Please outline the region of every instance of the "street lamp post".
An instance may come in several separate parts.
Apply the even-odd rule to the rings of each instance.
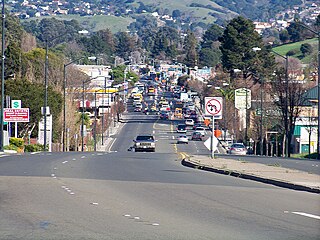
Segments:
[[[288,157],[290,152],[289,153],[290,149],[289,144],[290,144],[288,124],[288,98],[289,92],[288,94],[289,89],[288,68],[288,55],[284,56],[272,50],[271,49],[272,53],[273,53],[282,58],[285,59],[285,109],[284,116],[285,134],[285,157]]]
[[[261,83],[260,90],[260,113],[261,111],[260,116],[260,154],[262,157],[263,153],[263,92],[264,82],[262,76],[260,79]]]
[[[95,118],[94,125],[94,150],[96,153],[97,149],[97,144],[96,133],[97,117],[97,108],[96,99],[97,91],[95,91],[94,94],[94,99],[95,105],[94,103],[95,108],[95,112],[94,117]]]
[[[100,76],[95,76],[97,77],[90,78],[86,80],[83,80],[82,85],[82,109],[81,126],[81,150],[83,153],[84,149],[84,114],[85,102],[84,104],[85,98],[85,83],[87,83],[94,79],[98,78]]]
[[[5,59],[5,2],[6,1],[2,0],[2,51],[2,60],[1,67],[2,65],[1,74],[1,102],[0,125],[0,147],[0,151],[3,151],[4,143],[4,133],[3,129],[4,125],[4,94],[5,68],[5,63],[4,65]]]
[[[102,119],[101,125],[102,133],[102,145],[104,145],[104,114],[105,112],[104,107],[105,103],[106,89],[106,85],[107,77],[104,77],[104,90],[103,103],[102,110],[103,108]]]
[[[44,100],[43,114],[44,116],[44,136],[43,143],[44,151],[46,151],[47,139],[46,140],[47,134],[47,112],[48,90],[48,81],[47,77],[48,73],[48,47],[49,41],[51,42],[55,40],[68,34],[70,33],[68,32],[57,36],[50,39],[46,38],[45,41],[45,68],[44,75],[45,73],[44,80],[44,93],[45,91]],[[77,32],[80,34],[86,34],[89,32],[85,30],[82,30]],[[64,88],[65,90],[65,86],[64,84]]]
[[[318,126],[317,133],[318,137],[317,142],[317,158],[319,161],[320,157],[320,118],[319,120],[320,116],[320,79],[320,31],[317,32],[314,30],[299,22],[297,22],[298,25],[302,27],[317,35],[318,39],[318,64],[317,68],[318,88],[317,98],[318,104]]]
[[[67,151],[68,145],[67,147],[65,143],[66,141],[66,130],[67,132],[66,123],[66,88],[67,84],[66,69],[68,66],[86,57],[84,57],[84,56],[82,57],[77,59],[70,62],[66,64],[64,64],[63,75],[63,87],[64,91],[63,96],[64,105],[63,118],[63,151]],[[89,60],[94,60],[97,58],[95,57],[88,57]]]

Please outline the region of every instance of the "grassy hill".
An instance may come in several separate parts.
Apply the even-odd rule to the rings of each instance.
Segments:
[[[303,64],[304,63],[310,63],[311,57],[311,55],[307,56],[308,57],[303,58],[300,48],[302,44],[307,43],[311,44],[313,48],[313,53],[315,53],[317,52],[318,42],[317,38],[312,38],[314,39],[308,39],[303,41],[287,44],[286,44],[273,48],[274,51],[284,56],[290,51],[296,51],[297,53],[291,57],[295,57],[301,60]]]
[[[91,16],[69,15],[58,15],[53,17],[63,20],[70,20],[74,19],[78,21],[83,27],[85,29],[87,29],[91,31],[97,31],[108,28],[114,33],[116,33],[120,31],[126,31],[130,23],[134,21],[135,20],[129,17],[121,17],[102,15]],[[42,18],[31,18],[27,20],[35,20],[40,19]]]
[[[222,7],[211,0],[200,0],[196,1],[192,0],[164,0],[160,1],[150,0],[135,0],[131,5],[135,7],[139,5],[138,3],[140,2],[147,6],[151,6],[155,11],[160,9],[168,11],[171,15],[173,10],[179,10],[184,13],[193,17],[194,17],[195,21],[200,21],[206,23],[214,23],[217,17],[211,16],[216,14],[225,19],[229,19],[237,14],[227,9]],[[224,13],[228,11],[228,14]]]

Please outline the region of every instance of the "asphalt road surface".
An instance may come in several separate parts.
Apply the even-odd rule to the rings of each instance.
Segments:
[[[126,117],[127,123],[123,126],[116,139],[112,141],[108,152],[102,153],[85,152],[53,153],[40,153],[32,155],[8,156],[0,158],[0,239],[46,240],[57,239],[131,239],[135,240],[154,239],[168,240],[173,239],[240,239],[277,239],[282,240],[291,239],[320,239],[320,198],[318,194],[290,190],[255,182],[184,167],[180,163],[179,152],[201,152],[205,150],[202,142],[190,142],[184,145],[176,143],[177,134],[171,121],[160,121],[157,116],[153,116],[130,112]],[[128,151],[135,136],[142,133],[154,134],[157,140],[156,153],[148,153]]]

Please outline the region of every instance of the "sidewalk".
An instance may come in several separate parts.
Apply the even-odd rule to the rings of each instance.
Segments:
[[[280,167],[281,166],[273,166],[262,164],[245,162],[247,161],[226,159],[220,158],[212,159],[208,156],[195,155],[191,156],[181,152],[182,160],[182,164],[186,166],[231,176],[257,181],[278,186],[296,190],[305,191],[316,193],[320,193],[320,175],[307,173],[302,171]]]
[[[111,143],[112,143],[115,138],[114,139],[114,135],[116,135],[123,126],[125,124],[122,122],[118,122],[115,124],[117,125],[110,128],[110,133],[108,132],[109,130],[106,130],[104,134],[104,139],[103,146],[101,140],[97,143],[97,151],[104,152],[108,151]]]

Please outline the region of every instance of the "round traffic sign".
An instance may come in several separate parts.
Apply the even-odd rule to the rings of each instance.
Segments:
[[[208,101],[205,107],[206,107],[206,111],[210,114],[214,116],[219,114],[220,113],[222,109],[222,105],[221,102],[216,99],[212,99]]]

